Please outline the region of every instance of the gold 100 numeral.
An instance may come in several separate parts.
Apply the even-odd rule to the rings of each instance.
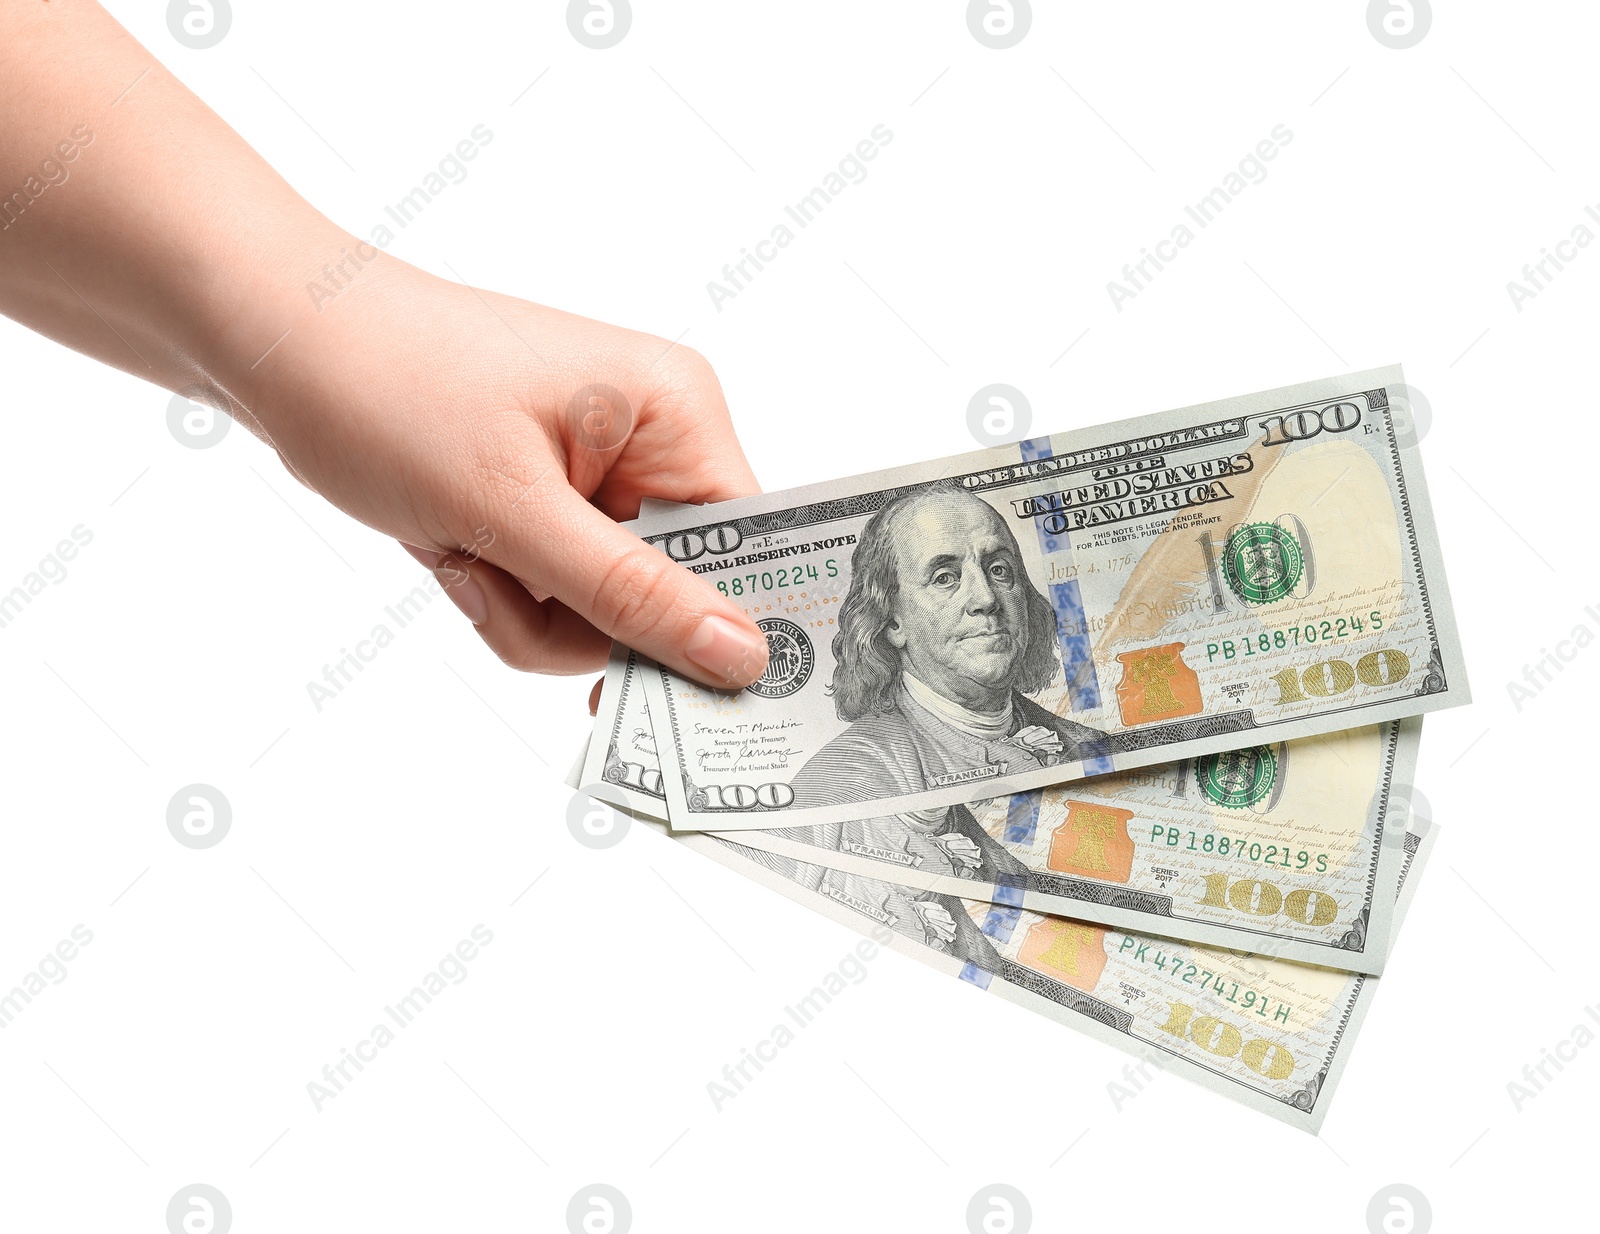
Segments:
[[[1328,659],[1301,669],[1287,668],[1270,678],[1279,686],[1280,695],[1277,701],[1279,705],[1305,701],[1310,696],[1325,698],[1340,695],[1352,689],[1358,679],[1364,684],[1371,687],[1394,685],[1404,680],[1410,671],[1410,660],[1403,652],[1390,648],[1381,648],[1362,656],[1353,667],[1343,659]]]
[[[1293,1055],[1278,1043],[1265,1039],[1253,1038],[1247,1040],[1238,1028],[1212,1015],[1195,1016],[1195,1007],[1173,1002],[1167,1022],[1161,1025],[1162,1031],[1191,1041],[1211,1054],[1227,1058],[1238,1057],[1246,1066],[1267,1079],[1280,1080],[1288,1078],[1294,1072],[1295,1062]]]
[[[1309,926],[1324,926],[1334,921],[1339,911],[1338,902],[1321,890],[1299,888],[1285,896],[1277,885],[1268,881],[1253,879],[1241,879],[1230,884],[1227,874],[1217,873],[1205,876],[1206,894],[1199,902],[1206,906],[1226,907],[1260,916],[1272,916],[1281,912],[1292,920]]]

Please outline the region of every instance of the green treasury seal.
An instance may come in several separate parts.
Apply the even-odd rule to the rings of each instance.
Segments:
[[[1263,745],[1244,749],[1203,756],[1196,760],[1196,779],[1207,797],[1224,808],[1235,809],[1251,806],[1265,798],[1272,789],[1277,773],[1278,762],[1276,754],[1270,746]]]
[[[1286,597],[1300,581],[1304,565],[1302,550],[1297,538],[1279,525],[1268,523],[1251,523],[1240,527],[1229,536],[1223,549],[1224,569],[1229,586],[1241,599],[1251,604],[1271,603]]]

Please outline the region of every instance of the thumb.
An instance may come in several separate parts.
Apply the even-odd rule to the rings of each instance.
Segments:
[[[677,672],[720,689],[741,688],[761,677],[769,660],[766,638],[746,614],[713,586],[624,529],[567,486],[559,484],[544,505],[529,539],[560,548],[540,553],[537,561],[507,563],[523,579],[538,578],[566,606],[614,639]]]

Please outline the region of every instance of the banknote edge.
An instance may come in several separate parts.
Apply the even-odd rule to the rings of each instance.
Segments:
[[[1387,810],[1394,783],[1409,783],[1414,776],[1420,739],[1421,717],[1386,722],[1395,728],[1388,746],[1376,809],[1383,815],[1382,830],[1374,850],[1366,884],[1366,927],[1359,946],[1347,946],[1360,961],[1352,966],[1335,962],[1336,946],[1307,940],[1283,940],[1261,932],[1259,945],[1288,960],[1374,975],[1381,973],[1392,941],[1393,902],[1377,891],[1391,881],[1402,857],[1402,846],[1384,842],[1391,831]],[[900,879],[874,863],[770,835],[758,828],[712,835],[813,864],[895,882],[921,890],[933,890],[996,902],[997,886],[926,877],[920,881]],[[1072,911],[1037,892],[1024,891],[1022,908],[1077,917],[1120,928],[1131,928],[1180,941],[1227,947],[1243,942],[1236,928],[1185,921],[1182,931],[1164,935],[1150,921],[1092,901],[1074,902]],[[630,672],[644,678],[638,654],[616,643],[608,670],[595,732],[612,731],[620,720]],[[591,796],[665,822],[654,799],[604,779],[595,761],[589,761],[584,772]]]
[[[1381,895],[1380,888],[1391,885],[1404,858],[1405,820],[1399,820],[1401,841],[1389,840],[1393,823],[1387,812],[1395,783],[1409,783],[1415,771],[1421,723],[1417,717],[1389,722],[1395,730],[1383,753],[1384,763],[1373,808],[1381,813],[1380,831],[1364,876],[1366,899],[1356,921],[1364,920],[1359,941],[1341,943],[1282,938],[1267,931],[1252,932],[1239,927],[1219,926],[1184,918],[1164,918],[1089,900],[1067,901],[1027,889],[1021,890],[1021,909],[1064,916],[1193,944],[1236,949],[1250,949],[1289,961],[1374,976],[1382,972],[1393,938],[1393,899]],[[806,863],[912,888],[998,904],[1015,904],[1017,892],[989,883],[970,882],[953,876],[926,875],[914,870],[895,871],[870,859],[794,841],[765,830],[751,830],[700,833]],[[1159,928],[1170,920],[1171,932]]]
[[[1421,456],[1415,443],[1401,444],[1388,417],[1388,439],[1402,514],[1444,683],[1441,689],[1415,696],[1347,706],[1311,717],[1279,722],[1289,731],[1272,734],[1277,741],[1328,733],[1362,724],[1412,718],[1472,701]],[[849,802],[791,810],[692,811],[684,780],[690,774],[681,742],[669,672],[641,673],[653,716],[663,720],[670,733],[671,766],[663,755],[660,732],[656,739],[666,795],[665,814],[676,830],[728,832],[820,825],[957,804],[974,799],[972,785],[946,787],[877,801],[870,806]],[[695,518],[739,518],[823,500],[847,482],[854,488],[924,482],[933,464],[951,474],[1009,463],[1009,445],[703,506],[652,501],[651,512],[628,525],[643,537],[691,529]],[[1154,431],[1170,420],[1180,422],[1230,409],[1232,418],[1248,418],[1273,407],[1308,402],[1341,390],[1382,388],[1386,399],[1390,386],[1404,386],[1404,369],[1399,363],[1205,402],[1114,421],[1126,431]],[[1007,794],[1085,779],[1080,761],[1072,775],[1061,776],[1063,764],[1005,781]],[[1124,771],[1171,761],[1160,757],[1161,746],[1119,751],[1111,760],[1116,771]],[[1261,732],[1246,711],[1246,724],[1216,738],[1199,738],[1189,757],[1239,748],[1234,732]],[[1105,424],[1053,434],[1063,451],[1071,451],[1080,438],[1088,444]],[[1353,723],[1346,713],[1371,710],[1372,715]],[[1226,717],[1207,716],[1213,725]]]
[[[1355,1042],[1379,977],[1342,971],[1340,975],[1356,983],[1341,1023],[1329,1045],[1323,1070],[1308,1083],[1309,1108],[1265,1095],[1242,1084],[1217,1075],[1181,1055],[1173,1055],[1173,1066],[1189,1081],[1287,1124],[1316,1135],[1323,1123],[1347,1064],[1349,1044]],[[655,820],[639,820],[668,837],[787,898],[860,934],[870,932],[859,914],[808,891],[755,862],[729,850],[726,843],[699,833],[672,833]],[[1062,1022],[1047,1009],[1057,1005],[1037,994],[1002,980],[1001,985],[986,990],[1071,1031],[1076,1031],[1135,1056],[1145,1044],[1086,1015],[1081,1022]],[[896,935],[885,945],[936,970],[960,979],[965,964]],[[1421,864],[1414,860],[1405,865],[1396,899],[1405,895],[1408,884],[1414,889],[1420,878]],[[1419,839],[1418,853],[1431,846],[1431,833]]]
[[[1401,869],[1394,913],[1392,956],[1436,845],[1438,828],[1428,821],[1422,833],[1408,832],[1407,853]],[[1358,991],[1342,1035],[1353,1041],[1358,1038],[1384,977],[1370,976],[1364,978],[1362,988]],[[1336,1045],[1323,1087],[1328,1099],[1326,1103],[1319,1102],[1320,1110],[1314,1107],[1315,1118],[1307,1129],[1319,1134],[1331,1103],[1350,1061],[1350,1052],[1340,1052]]]
[[[663,757],[662,769],[667,792],[668,817],[676,831],[733,831],[847,822],[894,813],[903,813],[964,803],[977,799],[1084,780],[1081,762],[1071,764],[1080,774],[1062,776],[1063,764],[1013,776],[960,785],[862,802],[848,802],[809,807],[762,810],[691,811],[682,783],[686,767],[676,725],[669,723],[673,763],[670,770]],[[1256,743],[1248,737],[1260,735],[1273,742],[1337,732],[1365,725],[1417,717],[1460,705],[1450,694],[1436,693],[1348,707],[1321,715],[1189,739],[1184,758],[1225,752]],[[664,679],[666,671],[658,667],[647,676],[646,693],[654,716],[674,714]],[[1153,752],[1116,755],[1111,770],[1120,772],[1176,761],[1156,747]],[[658,755],[663,748],[658,727]],[[1352,720],[1352,711],[1367,713]]]
[[[636,687],[643,691],[644,672],[639,671],[640,663],[652,663],[620,643],[614,642],[602,686],[602,691],[590,740],[586,746],[581,783],[573,788],[586,787],[590,795],[599,800],[665,821],[668,813],[665,800],[656,798],[610,777],[612,751],[616,746],[617,732],[628,691]],[[600,734],[607,734],[603,740],[594,740]],[[639,679],[630,683],[630,674]]]
[[[1277,1100],[1247,1090],[1243,1096],[1221,1092],[1207,1073],[1191,1074],[1185,1066],[1185,1079],[1284,1123],[1314,1135],[1319,1133],[1330,1109],[1382,977],[1348,972],[1347,977],[1360,982],[1343,1026],[1331,1049],[1325,1079],[1320,1083],[1311,1110],[1301,1113]],[[673,839],[738,874],[748,877],[802,906],[866,935],[868,928],[841,906],[811,903],[810,897],[755,862],[731,853],[712,836],[698,833],[673,834],[664,822],[647,816],[636,820],[665,838]],[[1398,880],[1391,949],[1397,942],[1436,844],[1437,830],[1430,822],[1423,834],[1408,832],[1416,844],[1407,843]],[[962,966],[952,959],[943,964],[927,949],[897,937],[888,945],[910,958],[959,979]],[[1062,1024],[1069,1031],[1078,1031],[1125,1053],[1136,1053],[1125,1034],[1089,1022],[1081,1026]],[[587,742],[566,777],[567,786],[577,789],[590,747]],[[1033,1012],[1029,1000],[1011,999],[1017,1005]]]
[[[643,539],[696,529],[695,518],[723,520],[765,514],[793,506],[825,500],[846,483],[859,487],[892,488],[928,481],[930,467],[941,467],[940,475],[977,472],[1014,464],[1015,443],[867,472],[705,505],[652,503],[652,513],[623,524]],[[1243,405],[1228,418],[1246,418],[1309,402],[1332,393],[1405,384],[1400,364],[1390,365],[1133,416],[1105,423],[1046,434],[1063,454],[1100,442],[1095,436],[1112,423],[1136,435],[1147,435],[1171,421],[1179,421],[1234,405]],[[1403,448],[1414,453],[1414,445]]]

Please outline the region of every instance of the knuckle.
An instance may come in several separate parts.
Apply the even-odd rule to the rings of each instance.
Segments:
[[[673,347],[663,358],[662,365],[670,382],[674,387],[685,391],[706,388],[719,388],[719,381],[711,361],[701,352],[691,347],[679,345]]]
[[[710,360],[704,353],[693,347],[679,347],[680,363],[689,371],[703,375],[714,375],[714,368]]]
[[[602,629],[611,632],[624,632],[635,637],[653,632],[676,607],[682,592],[681,581],[655,550],[641,544],[638,548],[627,551],[608,565],[598,582],[591,603],[592,621]]]

